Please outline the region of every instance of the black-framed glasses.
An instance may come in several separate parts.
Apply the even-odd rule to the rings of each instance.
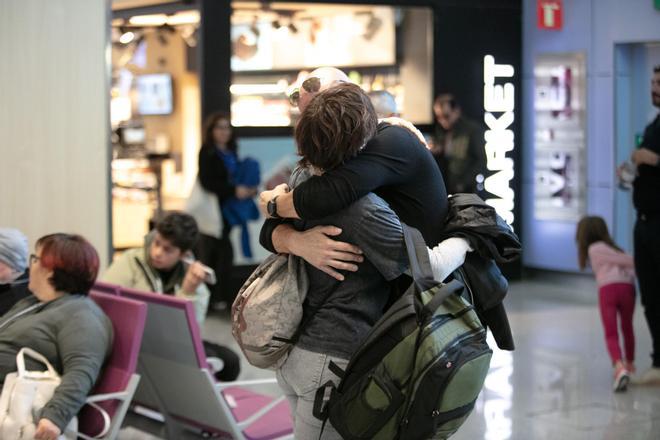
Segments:
[[[32,265],[36,262],[40,260],[40,257],[34,254],[30,254],[29,257],[29,264]]]
[[[301,83],[301,87],[309,93],[316,93],[320,91],[321,85],[321,79],[318,77],[310,77]],[[300,88],[296,88],[289,96],[289,101],[292,106],[297,107],[299,103],[300,97]]]

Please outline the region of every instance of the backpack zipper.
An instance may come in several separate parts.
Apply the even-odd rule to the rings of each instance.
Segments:
[[[466,307],[459,312],[455,314],[449,313],[433,317],[424,329],[420,338],[420,342],[424,340],[429,334],[439,327],[453,319],[457,319],[471,311],[475,309],[472,305]]]

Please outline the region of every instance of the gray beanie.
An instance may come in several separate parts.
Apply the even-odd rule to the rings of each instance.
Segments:
[[[0,261],[6,264],[17,272],[24,272],[27,267],[28,261],[28,241],[25,235],[17,229],[7,228],[0,228]]]

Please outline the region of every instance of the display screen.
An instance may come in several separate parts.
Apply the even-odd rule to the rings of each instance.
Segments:
[[[172,77],[168,74],[148,74],[146,75],[141,75],[136,78],[138,101],[137,105],[139,114],[144,115],[166,115],[172,113],[173,109],[172,88]]]

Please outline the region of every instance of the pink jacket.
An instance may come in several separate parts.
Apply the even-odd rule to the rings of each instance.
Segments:
[[[595,275],[598,287],[615,283],[623,283],[634,284],[635,280],[635,273],[633,257],[626,253],[617,250],[604,242],[598,241],[589,246],[588,251],[589,260],[593,271]]]

